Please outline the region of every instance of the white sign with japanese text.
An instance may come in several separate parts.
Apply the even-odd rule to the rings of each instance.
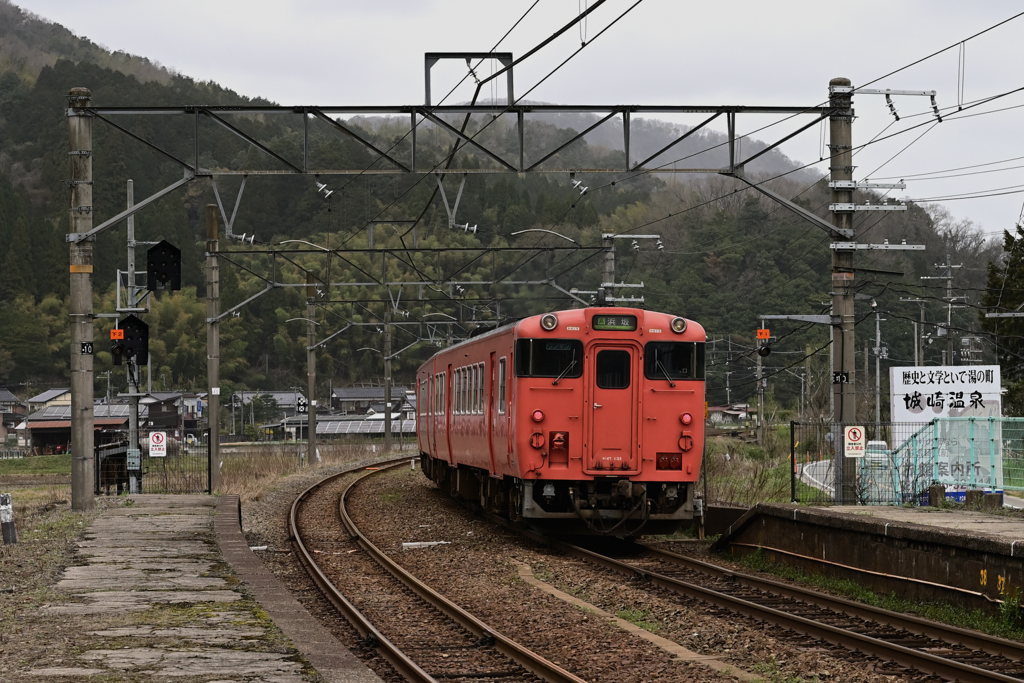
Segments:
[[[865,454],[865,431],[863,426],[847,426],[844,430],[844,455],[848,458],[862,458]]]
[[[166,433],[161,431],[155,431],[150,433],[150,444],[149,453],[150,457],[166,457],[167,453],[166,437]]]
[[[984,366],[970,366],[918,367],[891,367],[890,372],[891,402],[891,421],[895,423],[926,423],[935,418],[964,417],[1001,417],[1001,386],[1000,369],[998,365]]]

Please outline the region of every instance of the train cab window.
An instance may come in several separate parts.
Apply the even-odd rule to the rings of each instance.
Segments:
[[[583,346],[581,341],[570,339],[520,339],[516,341],[515,366],[516,377],[580,378],[583,371]]]
[[[498,369],[498,407],[498,414],[505,414],[506,396],[506,358],[502,356],[499,360]]]
[[[420,388],[418,400],[418,413],[421,417],[427,415],[428,405],[428,379],[424,379],[420,381]]]
[[[705,342],[650,342],[645,345],[644,362],[644,374],[647,379],[662,380],[705,380]]]
[[[595,366],[596,384],[600,389],[624,389],[630,387],[632,356],[627,350],[604,350],[597,353]]]

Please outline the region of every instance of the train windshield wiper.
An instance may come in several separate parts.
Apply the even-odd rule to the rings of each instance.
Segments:
[[[661,370],[669,384],[670,387],[674,388],[675,384],[671,378],[667,370],[658,358],[655,351],[655,366]]]
[[[575,356],[575,352],[573,350],[573,355],[571,361],[563,371],[553,380],[552,385],[557,385],[561,379],[565,377],[568,372],[575,366],[576,362]]]

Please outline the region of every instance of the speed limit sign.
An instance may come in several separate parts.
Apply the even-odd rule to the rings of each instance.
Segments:
[[[150,447],[149,451],[150,457],[166,457],[166,432],[150,432]]]

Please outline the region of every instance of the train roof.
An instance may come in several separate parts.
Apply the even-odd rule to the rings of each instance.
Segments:
[[[558,327],[553,331],[546,331],[541,328],[540,321],[545,314],[540,314],[511,321],[480,333],[474,331],[470,338],[452,346],[437,351],[431,358],[466,344],[478,343],[498,334],[503,334],[512,329],[517,336],[527,336],[556,334],[558,329],[563,330],[567,327],[590,327],[590,321],[596,315],[615,316],[636,316],[643,321],[642,327],[649,331],[669,331],[668,327],[674,318],[684,316],[643,309],[615,307],[588,307],[551,312],[558,317]],[[684,341],[706,341],[705,329],[698,323],[686,317],[687,325],[686,330],[678,335],[673,335],[673,340]],[[429,358],[424,364],[429,363]]]

